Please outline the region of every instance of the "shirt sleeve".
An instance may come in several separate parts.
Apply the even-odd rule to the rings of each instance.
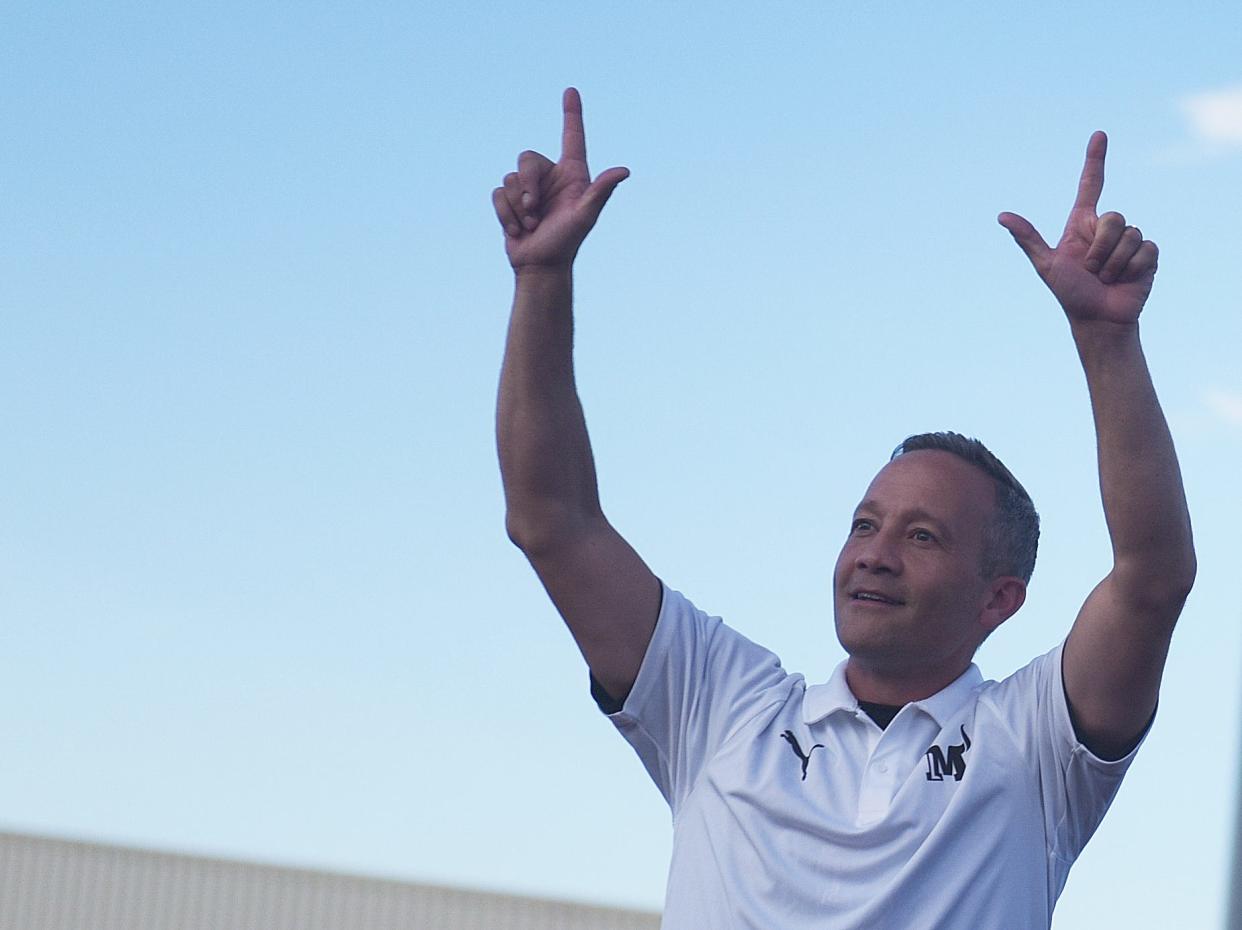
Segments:
[[[1114,798],[1124,776],[1146,736],[1146,730],[1132,751],[1116,761],[1099,758],[1078,740],[1073,727],[1062,677],[1063,643],[1000,683],[992,692],[993,704],[1004,715],[1022,750],[1038,769],[1048,851],[1055,862],[1056,887],[1053,892],[1058,894],[1070,867],[1097,829]]]
[[[736,729],[765,708],[783,700],[799,677],[787,675],[776,656],[697,608],[681,594],[664,585],[658,621],[633,687],[619,711],[607,715],[634,749],[675,814],[689,794],[703,768]]]

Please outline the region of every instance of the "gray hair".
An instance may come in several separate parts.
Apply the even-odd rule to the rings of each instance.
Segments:
[[[988,579],[1004,575],[1017,576],[1029,583],[1035,566],[1039,536],[1039,518],[1029,494],[1002,462],[978,440],[953,432],[944,431],[912,435],[897,446],[889,460],[913,451],[936,450],[948,452],[977,467],[993,479],[996,489],[994,515],[984,532],[982,574]]]

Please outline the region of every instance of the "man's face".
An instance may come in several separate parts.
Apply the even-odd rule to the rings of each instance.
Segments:
[[[981,575],[983,536],[996,504],[993,479],[955,455],[937,450],[922,450],[899,455],[877,474],[856,510],[849,535],[837,561],[834,577],[836,630],[840,642],[853,659],[880,671],[901,674],[966,666],[988,630],[980,623],[980,612],[988,599],[989,583]]]

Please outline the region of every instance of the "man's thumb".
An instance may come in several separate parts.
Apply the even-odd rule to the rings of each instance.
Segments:
[[[1051,250],[1041,235],[1028,220],[1014,213],[1003,212],[998,215],[998,222],[1008,231],[1039,273],[1042,275],[1051,261]]]
[[[622,167],[608,169],[601,173],[587,189],[584,195],[584,205],[589,212],[592,222],[597,218],[615,189],[624,180],[629,177],[629,169]]]

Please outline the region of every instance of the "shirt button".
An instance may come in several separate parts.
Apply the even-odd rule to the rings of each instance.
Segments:
[[[886,763],[881,763],[877,766],[879,773],[888,773],[888,767]]]

